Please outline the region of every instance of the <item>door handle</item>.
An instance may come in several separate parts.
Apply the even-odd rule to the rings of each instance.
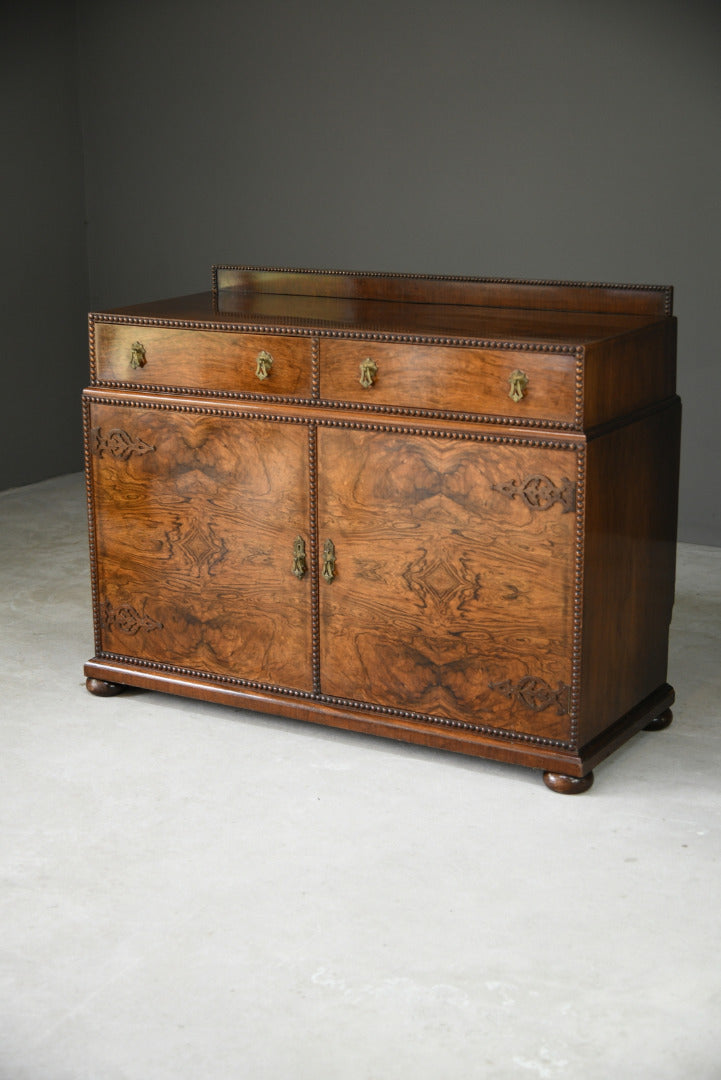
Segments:
[[[331,583],[335,576],[335,561],[336,563],[335,548],[332,539],[326,539],[323,550],[323,557],[322,576],[326,582]]]

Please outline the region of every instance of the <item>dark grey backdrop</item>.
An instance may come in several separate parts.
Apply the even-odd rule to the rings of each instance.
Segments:
[[[5,386],[0,463],[0,489],[80,468],[78,397],[86,372],[85,313],[88,307],[122,304],[207,288],[213,261],[480,275],[561,278],[674,284],[680,325],[679,382],[685,405],[680,536],[684,541],[721,545],[721,437],[717,313],[721,298],[721,4],[693,0],[383,0],[117,0],[35,4],[12,18],[3,39],[3,167],[0,171],[4,226],[2,343]]]

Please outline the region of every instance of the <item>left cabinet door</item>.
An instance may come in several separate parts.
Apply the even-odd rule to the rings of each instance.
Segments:
[[[309,545],[309,451],[307,426],[180,405],[160,408],[90,401],[87,447],[96,594],[96,630],[102,655],[134,659],[204,674],[225,676],[265,687],[312,691],[312,628],[310,568]]]

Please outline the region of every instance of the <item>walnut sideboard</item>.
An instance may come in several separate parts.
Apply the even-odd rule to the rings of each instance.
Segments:
[[[91,383],[83,395],[96,656],[86,664],[87,686],[99,696],[142,687],[538,768],[551,789],[574,794],[590,787],[594,767],[641,728],[660,729],[670,723],[673,691],[667,682],[668,633],[674,593],[680,414],[675,388],[675,324],[669,287],[216,266],[208,293],[90,314]]]

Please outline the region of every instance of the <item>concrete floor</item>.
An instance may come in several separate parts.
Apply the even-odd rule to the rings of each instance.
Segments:
[[[596,785],[586,796],[562,797],[545,790],[539,773],[143,692],[102,700],[86,693],[81,665],[92,653],[84,498],[79,475],[0,495],[0,626],[2,742],[0,761],[0,1079],[11,1080],[465,1080],[498,1078],[716,1080],[721,1076],[721,792],[718,785],[721,744],[721,549],[681,546],[669,671],[678,696],[673,726],[661,733],[642,733],[596,770]]]

